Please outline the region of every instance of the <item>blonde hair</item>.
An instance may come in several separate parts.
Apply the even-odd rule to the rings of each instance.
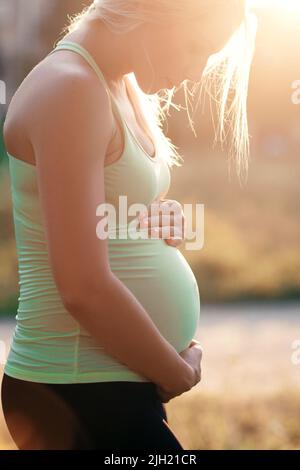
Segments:
[[[187,80],[182,81],[188,117],[192,130],[196,134],[188,107],[189,101],[188,95],[193,96],[200,84],[200,97],[204,89],[217,107],[218,125],[217,130],[214,122],[215,138],[214,144],[219,140],[223,148],[229,129],[231,139],[229,147],[228,162],[235,161],[237,174],[241,183],[241,176],[248,176],[249,144],[249,138],[247,114],[247,103],[249,76],[255,44],[256,30],[256,18],[250,11],[246,0],[229,0],[239,6],[244,8],[244,20],[222,50],[216,54],[210,56],[201,78],[191,91],[187,87]],[[62,32],[71,32],[78,29],[86,20],[101,19],[112,32],[119,34],[126,33],[147,22],[163,23],[170,19],[170,15],[179,18],[195,18],[195,11],[192,7],[193,2],[200,13],[208,11],[214,6],[228,6],[228,0],[187,0],[183,1],[167,0],[155,0],[155,6],[148,0],[94,0],[91,5],[87,6],[79,13],[69,17],[69,23]],[[180,160],[184,161],[183,157],[178,153],[177,148],[163,132],[163,125],[171,106],[178,110],[181,106],[173,104],[173,98],[176,88],[160,90],[152,95],[144,93],[139,86],[133,72],[125,76],[130,84],[140,105],[138,109],[143,112],[139,117],[147,134],[149,129],[158,153],[165,159],[169,166],[175,165],[181,166]],[[121,89],[121,84],[116,84],[116,89]]]

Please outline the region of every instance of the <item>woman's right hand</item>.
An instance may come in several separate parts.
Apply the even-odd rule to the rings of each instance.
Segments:
[[[189,390],[190,389],[200,382],[201,378],[201,363],[203,351],[198,341],[193,339],[190,344],[188,348],[179,353],[182,358],[194,369],[195,373],[194,380],[190,384]],[[169,401],[173,398],[180,395],[188,390],[185,388],[184,390],[175,392],[166,391],[159,386],[157,386],[157,390],[161,399],[163,403],[167,403]]]

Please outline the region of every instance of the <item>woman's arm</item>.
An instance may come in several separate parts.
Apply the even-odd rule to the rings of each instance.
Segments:
[[[112,115],[107,93],[97,78],[84,71],[66,71],[45,79],[36,89],[31,105],[31,111],[29,135],[35,154],[40,195],[50,260],[55,281],[65,307],[74,317],[103,347],[110,355],[166,390],[189,390],[195,383],[195,370],[184,360],[161,334],[143,307],[131,292],[110,270],[107,241],[99,239],[96,234],[96,206],[105,202],[104,169],[105,153],[112,134]]]

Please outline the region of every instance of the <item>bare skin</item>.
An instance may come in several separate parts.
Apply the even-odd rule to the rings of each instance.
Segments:
[[[80,56],[69,51],[59,51],[41,61],[24,80],[11,101],[4,126],[4,137],[7,150],[12,155],[36,166],[50,259],[55,280],[65,307],[101,344],[108,353],[157,384],[166,399],[179,395],[198,383],[201,376],[201,348],[194,344],[180,355],[161,335],[142,306],[126,287],[112,272],[109,265],[107,241],[95,237],[95,208],[105,202],[104,185],[104,166],[118,159],[123,149],[122,132],[115,121],[106,91],[92,69]],[[114,93],[113,80],[123,80],[123,75],[133,70],[142,90],[153,93],[166,85],[167,75],[175,86],[185,79],[199,79],[209,55],[221,48],[239,22],[235,15],[227,20],[220,12],[202,25],[201,33],[189,24],[175,22],[160,30],[155,25],[145,25],[121,37],[110,32],[98,21],[90,22],[63,39],[75,41],[85,47],[95,59]],[[153,146],[136,119],[133,102],[129,100],[124,81],[123,115],[145,150],[152,156]],[[153,65],[154,76],[145,57],[145,47]],[[221,35],[212,32],[222,30]]]
[[[109,31],[101,21],[97,20],[90,21],[77,30],[64,36],[64,40],[74,41],[86,48],[94,58],[102,71],[113,93],[115,92],[114,81],[121,82],[123,86],[122,97],[123,101],[122,114],[143,147],[149,155],[154,155],[154,144],[142,129],[137,119],[135,101],[130,99],[128,91],[129,86],[123,75],[134,72],[141,89],[147,93],[154,93],[163,88],[180,85],[184,80],[199,81],[209,56],[222,48],[241,20],[241,11],[227,18],[220,11],[201,22],[201,31],[197,23],[173,20],[164,28],[148,24],[122,36],[121,42],[119,36]],[[28,116],[29,100],[32,104],[32,90],[36,90],[45,80],[51,80],[56,73],[64,68],[76,71],[81,69],[92,76],[94,72],[80,55],[64,50],[44,58],[27,76],[15,94],[9,108],[6,121],[6,134],[7,148],[10,153],[27,162],[35,165],[35,159],[29,136],[34,132],[33,124]],[[112,131],[105,158],[105,165],[118,161],[124,147],[122,130],[111,112],[110,116]],[[137,48],[136,44],[143,44]]]

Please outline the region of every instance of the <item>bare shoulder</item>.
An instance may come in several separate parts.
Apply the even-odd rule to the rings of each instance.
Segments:
[[[63,122],[73,128],[74,133],[79,132],[78,126],[84,125],[88,128],[93,129],[92,123],[98,123],[98,134],[100,128],[108,136],[112,136],[113,128],[113,116],[109,97],[104,85],[91,67],[65,55],[69,51],[59,51],[46,57],[32,69],[16,91],[9,105],[4,125],[4,140],[8,149],[16,147],[15,142],[20,142],[20,146],[24,149],[28,143],[37,140],[42,129],[48,126],[52,126],[53,137],[62,130],[60,126],[53,124]],[[16,148],[15,153],[21,153]],[[64,60],[67,56],[68,60]]]

